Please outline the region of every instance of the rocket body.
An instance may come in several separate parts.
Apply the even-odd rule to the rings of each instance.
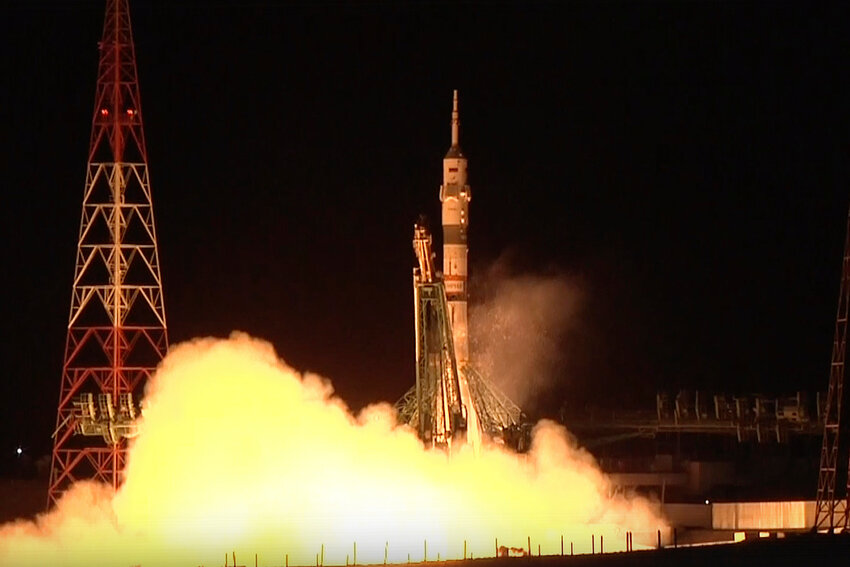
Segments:
[[[468,316],[467,307],[468,292],[467,287],[467,259],[468,255],[467,234],[469,219],[468,211],[471,194],[467,179],[467,160],[461,150],[459,143],[459,117],[457,91],[455,89],[453,99],[452,123],[452,144],[443,161],[443,183],[440,189],[440,198],[442,205],[443,247],[443,276],[454,340],[454,348],[458,366],[463,367],[469,360]]]

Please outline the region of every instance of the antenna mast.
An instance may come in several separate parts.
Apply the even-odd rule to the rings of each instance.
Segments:
[[[135,434],[136,400],[140,398],[144,385],[168,349],[167,330],[136,66],[128,0],[107,0],[103,34],[99,47],[99,67],[73,285],[48,492],[49,508],[75,480],[94,479],[116,488],[121,484],[128,438]]]
[[[842,432],[841,418],[846,409],[845,393],[843,388],[847,342],[848,303],[850,305],[850,211],[848,211],[848,221],[845,241],[840,288],[831,361],[829,383],[823,417],[824,423],[824,432],[820,461],[814,531],[826,531],[833,533],[836,529],[846,531],[850,528],[850,461],[846,431]],[[837,480],[839,486],[846,483],[846,490],[843,499],[836,492]],[[839,468],[844,462],[848,462],[847,469]]]

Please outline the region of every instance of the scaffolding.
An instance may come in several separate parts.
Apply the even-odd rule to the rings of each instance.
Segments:
[[[419,265],[415,268],[413,277],[416,362],[416,383],[396,404],[400,421],[413,427],[426,445],[450,448],[453,439],[463,435],[474,446],[481,442],[483,436],[497,439],[503,437],[506,431],[520,426],[522,419],[521,409],[468,364],[458,369],[444,283],[435,270],[430,232],[424,226],[416,224],[413,243]]]

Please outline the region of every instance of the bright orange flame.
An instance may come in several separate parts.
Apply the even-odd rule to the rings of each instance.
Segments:
[[[579,448],[563,428],[549,421],[537,424],[530,453],[519,456],[495,447],[484,447],[477,457],[464,449],[448,458],[445,453],[425,450],[411,429],[396,426],[394,412],[388,404],[372,405],[355,418],[334,395],[329,382],[313,374],[300,375],[280,361],[270,344],[237,332],[227,340],[200,339],[173,347],[148,386],[140,434],[131,447],[125,483],[114,497],[107,488],[93,483],[76,484],[50,515],[0,528],[0,565],[219,565],[223,554],[235,550],[240,564],[258,552],[260,565],[282,565],[287,555],[290,565],[312,565],[322,553],[326,565],[354,562],[369,563],[400,562],[431,559],[461,558],[464,548],[475,557],[494,556],[496,544],[512,547],[540,546],[544,554],[560,553],[560,536],[578,552],[589,552],[592,534],[604,536],[606,552],[624,548],[626,530],[634,531],[639,541],[654,542],[656,529],[663,526],[644,499],[609,498],[609,484],[589,454]]]

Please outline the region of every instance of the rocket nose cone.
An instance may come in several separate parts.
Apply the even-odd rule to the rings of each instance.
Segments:
[[[460,158],[465,158],[465,157],[459,145],[452,145],[446,154],[445,158],[453,158],[451,159]]]

